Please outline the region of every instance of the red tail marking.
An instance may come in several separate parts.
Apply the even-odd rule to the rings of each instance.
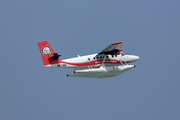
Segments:
[[[40,41],[42,42],[38,42],[38,44],[41,56],[42,56],[43,62],[45,66],[48,65],[53,64],[60,63],[60,59],[58,57],[58,60],[54,60],[50,59],[49,61],[49,58],[53,56],[53,53],[56,53],[54,51],[48,42],[49,41]]]

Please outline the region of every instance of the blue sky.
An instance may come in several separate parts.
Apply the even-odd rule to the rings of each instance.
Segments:
[[[177,0],[131,0],[121,1],[115,0],[111,1],[103,0],[94,0],[88,1],[84,0],[68,1],[62,1],[56,0],[52,1],[42,0],[33,0],[29,1],[19,0],[14,1],[0,0],[0,49],[2,52],[1,56],[0,75],[0,120],[35,120],[40,119],[47,120],[51,119],[55,120],[59,119],[64,120],[97,120],[101,119],[106,120],[117,120],[121,119],[126,120],[170,120],[180,120],[180,86],[180,68],[178,64],[179,58],[180,23],[179,8],[180,2]],[[47,40],[56,52],[62,55],[61,59],[90,54],[99,52],[112,42],[123,41],[122,48],[126,53],[140,56],[140,60],[134,63],[138,67],[117,77],[102,79],[78,78],[69,78],[65,75],[73,72],[73,69],[62,69],[44,68],[37,43],[37,42]]]

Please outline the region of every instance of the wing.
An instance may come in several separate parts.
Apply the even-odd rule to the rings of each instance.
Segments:
[[[113,43],[108,46],[99,53],[98,55],[104,54],[107,55],[107,54],[114,55],[120,51],[118,49],[114,49],[117,47],[121,45],[123,43],[121,42],[116,42],[114,43]]]

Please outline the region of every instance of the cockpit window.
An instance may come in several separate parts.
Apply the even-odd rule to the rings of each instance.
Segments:
[[[121,54],[123,57],[125,55],[122,51]]]

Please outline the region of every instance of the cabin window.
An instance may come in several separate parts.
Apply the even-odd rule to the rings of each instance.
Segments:
[[[99,59],[99,57],[96,58]]]
[[[114,56],[117,57],[117,55]]]
[[[109,58],[109,56],[106,56],[106,58]]]
[[[87,59],[90,60],[90,58]]]
[[[114,55],[111,56],[114,57]]]
[[[100,59],[102,59],[102,56],[100,56]]]
[[[95,60],[95,57],[92,58]]]

